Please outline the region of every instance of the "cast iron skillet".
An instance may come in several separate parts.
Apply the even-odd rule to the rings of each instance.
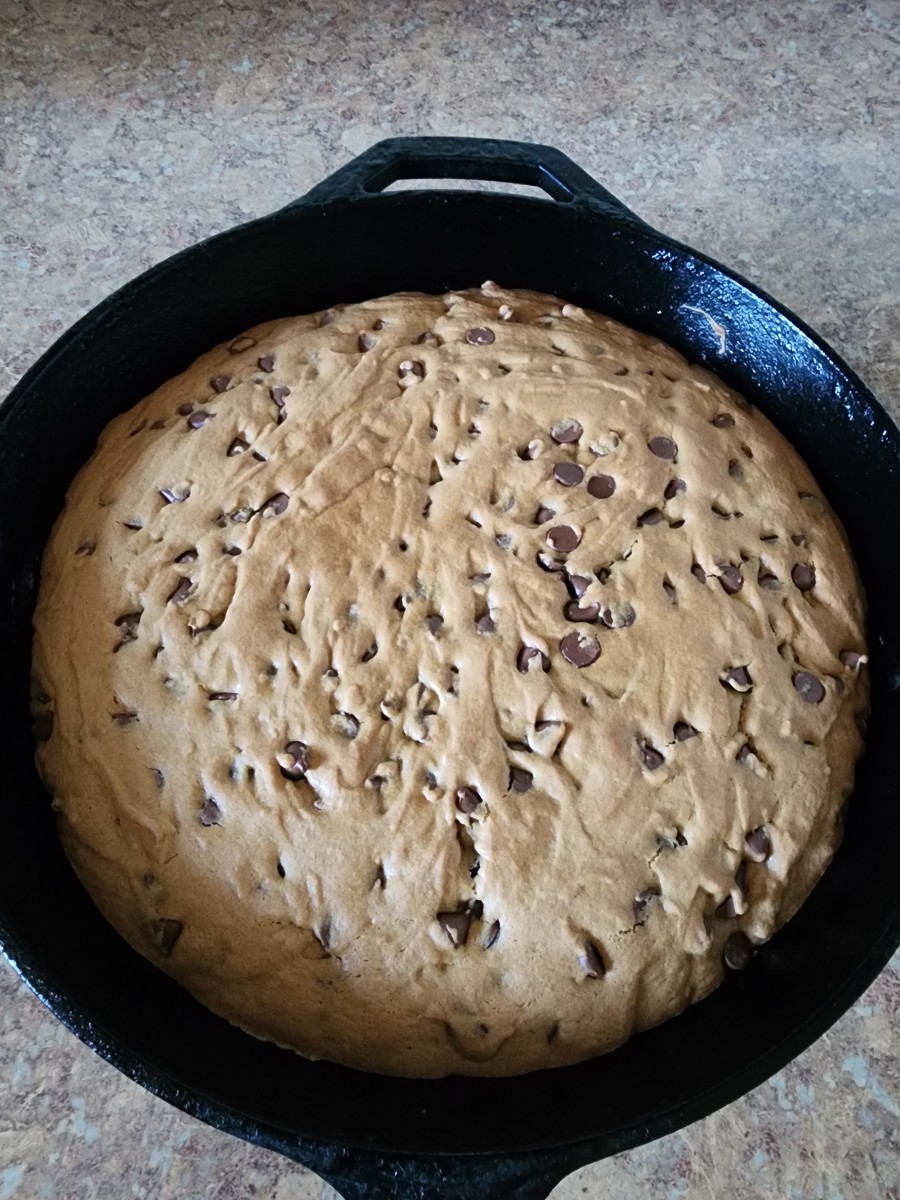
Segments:
[[[726,1104],[777,1071],[831,1025],[875,977],[900,941],[895,849],[900,839],[900,796],[895,747],[900,718],[900,523],[896,508],[900,475],[900,433],[845,362],[790,313],[736,275],[649,228],[561,153],[537,145],[460,139],[394,139],[375,146],[287,208],[183,252],[133,281],[78,322],[31,368],[0,411],[0,594],[4,672],[0,698],[5,780],[0,808],[0,940],[14,966],[56,1015],[89,1046],[152,1092],[208,1123],[303,1162],[326,1178],[347,1198],[542,1198],[573,1168],[672,1131]],[[28,716],[30,625],[41,551],[70,481],[108,420],[190,363],[198,353],[260,321],[408,288],[434,292],[479,284],[486,279],[558,294],[659,336],[719,373],[763,409],[805,456],[847,528],[869,596],[873,706],[868,739],[840,853],[804,908],[753,960],[706,1001],[613,1053],[583,1065],[509,1080],[401,1081],[305,1060],[245,1035],[214,1016],[125,945],[96,912],[61,856],[49,804],[34,770]],[[452,190],[381,193],[394,180],[440,176],[537,184],[551,199]]]

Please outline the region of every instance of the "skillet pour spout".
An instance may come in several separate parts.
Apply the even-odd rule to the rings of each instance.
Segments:
[[[900,433],[865,385],[832,348],[789,311],[739,275],[652,229],[557,149],[524,143],[473,139],[400,138],[376,145],[284,209],[211,238],[147,271],[81,318],[26,374],[0,410],[0,633],[6,656],[0,711],[5,767],[0,848],[0,944],[26,982],[79,1038],[148,1090],[207,1123],[302,1162],[332,1183],[345,1200],[542,1199],[572,1169],[671,1132],[714,1111],[761,1083],[817,1039],[862,993],[900,943],[900,907],[893,850],[900,840],[900,777],[892,758],[900,720],[900,571]],[[872,711],[842,846],[808,902],[750,963],[701,1003],[607,1055],[577,1066],[510,1079],[407,1080],[365,1075],[260,1043],[212,1014],[131,950],[106,924],[81,888],[61,851],[48,798],[35,772],[28,710],[31,624],[43,548],[71,481],[107,423],[210,348],[265,320],[406,290],[433,292],[480,285],[485,279],[557,295],[658,337],[718,374],[764,412],[806,459],[846,529],[868,597]],[[528,184],[544,196],[426,187],[386,192],[397,181],[452,179]]]

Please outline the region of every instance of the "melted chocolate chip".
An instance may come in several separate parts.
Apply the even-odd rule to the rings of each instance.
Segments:
[[[730,935],[725,944],[723,959],[726,966],[733,970],[742,970],[748,966],[754,954],[754,948],[748,937],[742,932],[738,931]]]
[[[501,930],[501,924],[499,920],[495,920],[489,927],[482,943],[482,947],[485,951],[494,945],[499,937]]]
[[[651,438],[647,444],[651,452],[657,457],[668,460],[674,460],[677,455],[677,445],[674,440],[668,437],[659,435]]]
[[[722,685],[736,691],[743,693],[750,691],[753,685],[753,682],[746,666],[739,666],[731,667],[720,681]]]
[[[816,676],[808,672],[800,671],[793,675],[792,682],[795,689],[803,700],[811,704],[818,704],[825,698],[826,692],[824,685]]]
[[[768,858],[772,851],[771,841],[764,827],[759,826],[747,834],[745,841],[748,853],[756,862],[761,862]]]
[[[310,765],[310,760],[308,748],[305,744],[299,741],[290,741],[284,747],[284,752],[281,758],[288,761],[279,761],[279,768],[283,777],[290,780],[295,781],[302,779],[306,774]]]
[[[516,793],[525,793],[531,790],[533,783],[533,774],[522,768],[515,766],[510,768],[509,783],[509,788]]]
[[[555,515],[555,510],[543,505],[538,508],[534,519],[535,525],[541,525],[547,522]]]
[[[496,623],[490,613],[485,613],[476,620],[475,625],[477,632],[487,634],[495,632],[496,628]]]
[[[573,551],[580,544],[582,535],[579,529],[566,525],[552,527],[546,536],[547,542],[554,550],[567,553]]]
[[[277,408],[283,408],[286,397],[292,393],[289,387],[281,385],[275,385],[270,388],[270,394],[273,401]]]
[[[741,572],[738,568],[729,565],[720,568],[720,572],[718,578],[721,586],[727,595],[734,595],[741,590],[744,580]]]
[[[493,331],[487,328],[481,327],[473,327],[468,330],[466,334],[466,340],[469,344],[482,346],[494,343],[495,339],[495,335]]]
[[[472,920],[472,913],[467,909],[462,910],[439,912],[437,918],[447,935],[450,941],[456,949],[466,944]]]
[[[215,392],[220,394],[226,391],[231,381],[232,377],[227,374],[214,376],[210,380],[210,384]]]
[[[187,418],[187,423],[190,429],[195,430],[203,426],[207,420],[214,418],[215,414],[209,412],[201,409],[191,413]]]
[[[554,467],[553,475],[556,482],[566,487],[571,487],[576,486],[582,482],[584,475],[583,469],[580,465],[570,462],[559,462]]]
[[[730,414],[722,413],[713,418],[711,422],[716,428],[729,428],[735,425],[734,419]]]
[[[539,662],[542,670],[546,673],[550,668],[550,662],[549,658],[546,654],[535,647],[523,645],[520,649],[517,656],[517,669],[522,673],[527,673],[535,662]]]
[[[597,603],[591,603],[583,606],[579,605],[578,600],[572,600],[567,603],[564,608],[564,615],[567,620],[575,622],[595,622],[600,612],[600,605]]]
[[[585,942],[583,955],[578,959],[586,977],[597,979],[604,977],[607,969],[600,950],[594,942],[589,940]]]
[[[699,736],[699,731],[687,722],[683,721],[677,721],[673,728],[673,733],[676,740],[682,742],[690,739]]]
[[[227,456],[231,457],[244,452],[249,449],[249,443],[242,435],[238,435],[231,442],[226,452]]]
[[[277,516],[283,514],[286,510],[289,504],[289,496],[285,493],[281,492],[272,496],[265,502],[260,511],[263,516]]]
[[[259,368],[266,373],[270,373],[274,371],[275,365],[275,355],[263,355],[257,360]]]
[[[206,827],[219,825],[220,821],[221,810],[215,800],[211,797],[207,797],[204,804],[199,813],[199,822]]]
[[[575,630],[561,638],[560,645],[560,650],[564,659],[571,665],[580,669],[590,666],[599,659],[601,652],[600,642],[594,637]]]
[[[807,564],[801,563],[796,563],[792,569],[791,574],[792,581],[801,592],[805,592],[810,590],[816,585],[816,574],[814,569]]]
[[[642,513],[637,519],[637,526],[640,527],[659,524],[663,522],[664,516],[659,508],[651,508]]]
[[[583,429],[580,423],[572,418],[564,418],[552,425],[549,432],[552,440],[558,444],[571,444],[577,442],[582,435]]]
[[[633,905],[633,911],[636,924],[643,924],[646,918],[647,912],[649,908],[655,901],[659,899],[661,893],[658,888],[650,887],[642,891],[634,898]]]
[[[470,786],[465,786],[458,789],[456,795],[456,806],[460,812],[469,815],[475,811],[482,803],[482,798],[477,790]]]
[[[162,918],[153,922],[153,936],[160,953],[167,957],[171,954],[183,930],[183,923],[174,919]]]
[[[193,581],[189,578],[185,577],[180,577],[175,587],[167,598],[167,602],[176,603],[181,603],[188,595],[193,585]]]
[[[664,492],[664,498],[671,501],[675,496],[687,492],[686,483],[683,479],[675,478],[670,481],[667,485]]]
[[[611,497],[614,493],[616,489],[616,481],[614,477],[604,474],[598,474],[589,478],[587,482],[587,491],[593,498],[600,499],[606,499]]]
[[[656,770],[663,766],[665,762],[665,757],[662,753],[649,743],[643,740],[638,740],[638,746],[640,751],[642,763],[647,770]]]

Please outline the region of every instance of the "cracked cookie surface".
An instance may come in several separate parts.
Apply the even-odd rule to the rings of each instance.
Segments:
[[[576,1061],[608,1049],[705,995],[799,907],[835,852],[867,705],[863,596],[841,528],[807,467],[770,423],[719,380],[656,340],[548,296],[486,286],[443,296],[402,294],[263,325],[213,350],[110,425],[74,483],[47,549],[36,619],[33,702],[39,766],[53,796],[66,853],[101,910],[130,943],[231,1022],[309,1055],[395,1075],[509,1074]]]

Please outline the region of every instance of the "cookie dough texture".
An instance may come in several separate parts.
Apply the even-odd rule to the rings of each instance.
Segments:
[[[511,1074],[575,1061],[609,1049],[709,993],[723,978],[723,956],[738,963],[795,912],[831,860],[861,743],[857,720],[865,712],[863,597],[842,531],[809,470],[769,422],[714,376],[652,338],[553,298],[490,285],[444,296],[403,294],[264,325],[210,352],[107,427],[74,484],[47,548],[36,618],[34,703],[40,769],[53,796],[66,853],[101,910],[129,942],[230,1022],[306,1054],[392,1075]]]

